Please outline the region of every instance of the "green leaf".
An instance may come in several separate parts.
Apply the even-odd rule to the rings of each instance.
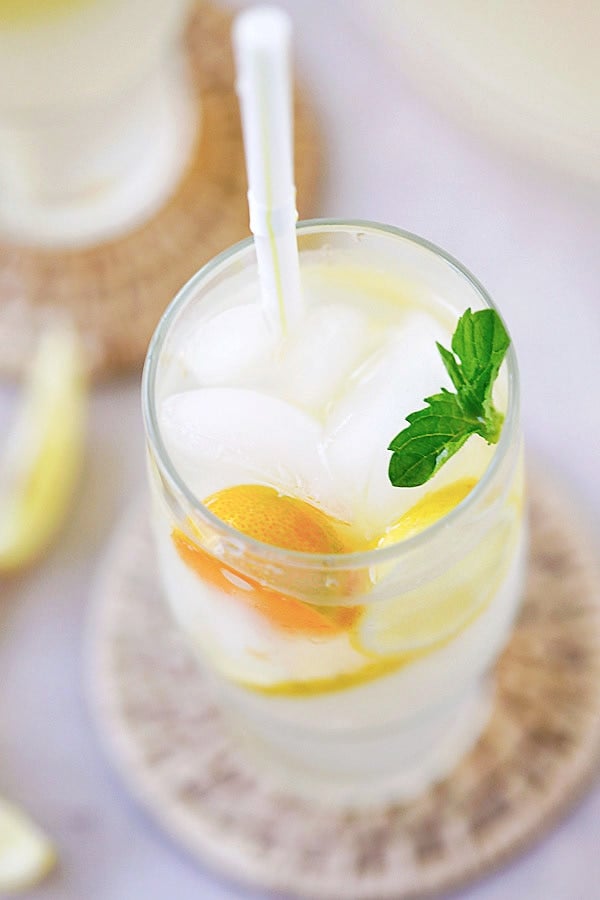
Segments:
[[[389,476],[393,486],[410,487],[423,484],[436,473],[443,463],[459,450],[471,434],[478,430],[479,424],[477,420],[467,418],[456,395],[447,392],[426,398],[427,407],[408,416],[409,426],[397,435],[387,448],[394,452],[389,464]]]
[[[453,352],[460,358],[460,371],[465,383],[469,385],[472,391],[483,403],[491,389],[510,343],[510,339],[498,314],[491,308],[474,313],[468,308],[458,322],[451,344]]]
[[[493,405],[492,396],[493,386],[510,343],[510,339],[499,316],[494,310],[488,309],[474,313],[468,308],[459,320],[451,342],[452,352],[437,343],[439,353],[457,393],[453,393],[443,388],[441,392],[425,399],[427,407],[405,416],[408,426],[393,439],[388,448],[393,453],[389,466],[389,479],[394,486],[409,487],[425,483],[458,451],[472,434],[478,434],[490,443],[498,442],[504,417]]]
[[[446,369],[456,389],[460,390],[465,384],[464,378],[459,365],[451,352],[445,348],[437,341],[436,345]]]
[[[428,404],[428,408],[419,410],[406,416],[406,419],[410,424],[432,414],[442,417],[447,417],[451,419],[458,415],[463,418],[464,414],[457,403],[457,395],[443,388],[440,393],[426,398],[424,402]],[[394,445],[396,438],[391,443],[389,449],[394,449]]]

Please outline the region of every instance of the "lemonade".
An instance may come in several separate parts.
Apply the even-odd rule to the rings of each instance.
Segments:
[[[196,129],[196,112],[180,45],[182,32],[190,2],[185,0],[0,0],[0,234],[29,243],[64,245],[92,243],[119,233],[142,221],[163,202],[175,186],[188,159]]]
[[[446,774],[480,734],[490,710],[490,668],[507,639],[521,595],[525,542],[516,363],[511,349],[494,386],[494,405],[505,417],[499,442],[493,446],[475,434],[425,483],[415,487],[394,487],[389,479],[390,442],[425,398],[451,385],[435,341],[447,347],[463,311],[488,309],[490,301],[478,282],[441,251],[401,231],[365,223],[314,222],[298,228],[304,315],[281,339],[271,332],[261,312],[254,246],[246,241],[209,263],[182,291],[165,314],[152,343],[145,371],[144,400],[158,557],[168,602],[210,678],[233,727],[275,779],[322,799],[354,803],[410,798]]]

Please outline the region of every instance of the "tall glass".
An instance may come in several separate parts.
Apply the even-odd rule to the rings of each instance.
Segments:
[[[183,379],[177,350],[190,330],[219,311],[233,306],[257,283],[256,256],[250,239],[224,252],[198,272],[178,294],[162,318],[150,346],[143,379],[143,400],[156,545],[166,599],[214,686],[215,697],[240,739],[272,778],[327,802],[367,803],[384,799],[407,800],[444,777],[477,739],[488,720],[493,690],[493,665],[507,640],[521,598],[526,540],[523,512],[522,460],[517,363],[510,347],[498,390],[506,417],[500,439],[483,476],[462,502],[424,531],[399,543],[359,552],[320,555],[282,549],[254,540],[215,517],[172,464],[159,423],[157,408]],[[351,263],[366,285],[373,284],[373,304],[395,285],[410,296],[441,304],[454,315],[494,306],[481,284],[454,259],[422,239],[393,228],[363,222],[312,221],[297,226],[301,267]],[[240,615],[235,591],[252,595],[257,604],[299,600],[348,625],[348,632],[329,638],[295,636],[283,643],[265,641],[253,657],[246,652],[252,626]],[[381,652],[366,651],[361,641],[365,626],[376,636]],[[406,629],[414,638],[399,651],[396,638]],[[327,667],[334,657],[342,660],[334,675]]]
[[[196,130],[196,104],[192,100],[181,41],[190,0],[5,0],[0,5],[0,234],[17,241],[45,245],[82,245],[110,238],[138,224],[153,212],[173,189],[187,161]]]

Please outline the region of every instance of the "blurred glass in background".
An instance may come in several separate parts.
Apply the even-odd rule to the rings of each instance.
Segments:
[[[453,114],[534,158],[555,164],[568,171],[600,181],[600,54],[597,47],[600,34],[600,2],[593,0],[483,0],[362,0],[361,8],[375,30],[383,36],[400,65]]]
[[[196,131],[197,103],[192,101],[181,40],[190,0],[0,0],[0,235],[28,243],[75,245],[96,242],[128,229],[145,219],[169,195],[186,163]]]

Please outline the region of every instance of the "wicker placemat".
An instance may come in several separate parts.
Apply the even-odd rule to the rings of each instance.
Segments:
[[[532,545],[525,602],[519,622],[498,667],[498,688],[494,715],[483,737],[448,780],[409,806],[392,806],[364,812],[325,811],[268,787],[232,743],[208,697],[196,664],[170,620],[158,586],[144,507],[135,508],[117,533],[98,584],[90,637],[93,703],[110,751],[127,784],[168,833],[197,857],[241,882],[298,896],[351,900],[420,897],[461,885],[510,858],[542,835],[579,796],[597,770],[600,745],[600,593],[589,540],[568,502],[550,482],[535,482],[532,493]]]
[[[0,243],[0,373],[18,374],[29,360],[40,328],[64,309],[72,316],[84,338],[90,370],[97,377],[141,366],[151,334],[162,312],[177,291],[198,268],[218,252],[249,234],[244,158],[230,44],[231,15],[207,2],[200,2],[189,26],[187,40],[193,78],[201,106],[202,131],[189,165],[174,195],[152,219],[124,237],[82,250],[45,250]],[[301,218],[314,212],[319,160],[317,130],[313,117],[303,97],[297,93],[295,124],[296,181]]]

